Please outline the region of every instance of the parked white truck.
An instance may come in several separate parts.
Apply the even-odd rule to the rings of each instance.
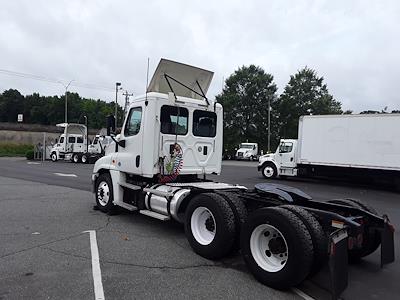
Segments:
[[[64,132],[60,136],[57,142],[50,150],[50,159],[54,162],[61,159],[62,160],[72,161],[76,163],[80,162],[84,163],[93,162],[103,155],[105,154],[105,149],[111,142],[111,138],[106,136],[96,135],[91,144],[88,145],[87,127],[83,124],[69,123],[62,123],[55,125],[58,127],[64,128]]]
[[[87,128],[85,125],[73,123],[61,123],[56,125],[56,126],[64,129],[64,132],[60,136],[58,140],[51,150],[50,158],[54,162],[61,159],[66,160],[72,160],[79,163],[81,154],[87,151],[88,140],[87,139]]]
[[[140,96],[131,103],[120,134],[108,148],[106,155],[95,163],[92,176],[93,188],[96,204],[95,208],[113,215],[119,207],[164,221],[172,220],[183,224],[189,244],[196,253],[208,259],[219,259],[240,248],[244,259],[249,269],[259,281],[272,287],[282,289],[297,285],[311,273],[317,272],[325,262],[330,261],[334,297],[338,296],[347,285],[347,254],[354,260],[374,252],[381,244],[382,265],[394,261],[393,228],[386,217],[381,217],[357,200],[334,200],[329,203],[315,200],[299,190],[284,185],[258,184],[253,191],[239,185],[215,182],[206,179],[207,174],[219,174],[221,170],[223,114],[222,105],[207,99],[206,94],[214,73],[209,71],[162,59],[153,76],[146,95]],[[107,127],[110,134],[115,121],[110,116]]]
[[[275,153],[261,156],[259,160],[258,170],[267,178],[273,178],[279,176],[367,176],[371,178],[390,180],[394,183],[400,184],[400,141],[399,137],[400,119],[400,114],[360,114],[358,115],[328,115],[302,116],[299,120],[298,139],[282,139],[278,148]]]
[[[235,155],[235,159],[240,160],[246,159],[247,160],[257,160],[258,158],[258,144],[256,143],[250,143],[246,142],[248,143],[241,143],[238,148]]]

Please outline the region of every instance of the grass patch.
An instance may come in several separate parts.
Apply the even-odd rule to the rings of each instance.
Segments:
[[[6,143],[0,143],[0,157],[9,157],[22,156],[24,157],[29,150],[33,151],[34,146],[30,144],[26,144]]]

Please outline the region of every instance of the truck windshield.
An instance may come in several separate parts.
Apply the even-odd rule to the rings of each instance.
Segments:
[[[280,153],[289,153],[291,152],[293,147],[293,143],[287,142],[285,143],[281,143],[279,150]]]
[[[193,135],[195,136],[206,137],[215,137],[216,133],[216,121],[217,117],[215,113],[207,111],[195,110],[193,114]]]
[[[188,131],[188,111],[186,108],[164,105],[161,109],[161,132],[165,134],[171,134],[186,135]]]
[[[253,149],[253,145],[244,144],[240,144],[240,148],[249,149]]]

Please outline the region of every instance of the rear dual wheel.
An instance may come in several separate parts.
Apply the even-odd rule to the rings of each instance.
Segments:
[[[252,274],[262,283],[277,289],[286,289],[302,282],[309,274],[312,269],[314,258],[314,249],[312,236],[303,221],[293,212],[287,209],[280,207],[264,208],[255,211],[250,215],[241,232],[241,249],[243,257]]]
[[[209,259],[217,259],[226,256],[232,249],[235,241],[235,237],[239,234],[235,225],[235,215],[226,199],[220,195],[213,193],[203,193],[195,196],[190,202],[185,213],[185,233],[191,247],[198,254]]]

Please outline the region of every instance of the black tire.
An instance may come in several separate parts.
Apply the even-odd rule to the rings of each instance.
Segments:
[[[278,177],[277,176],[277,169],[274,163],[268,162],[262,166],[261,172],[264,178],[270,179]]]
[[[287,205],[283,206],[280,206],[296,214],[303,222],[307,228],[310,233],[313,245],[314,253],[313,263],[311,268],[310,275],[311,276],[317,273],[321,268],[328,258],[328,239],[321,225],[314,215],[303,208],[297,206],[291,205]]]
[[[72,155],[72,160],[74,163],[78,163],[80,161],[79,156],[79,155],[75,153],[75,154]]]
[[[227,255],[232,249],[237,233],[235,226],[235,216],[228,202],[220,195],[213,193],[201,193],[192,198],[185,212],[185,221],[184,225],[185,229],[185,233],[190,245],[195,252],[203,257],[210,259],[218,259]],[[208,231],[212,232],[214,228],[214,236],[210,242],[202,243],[197,239],[192,231],[192,218],[195,229],[196,227],[196,219],[197,212],[203,210],[207,210],[206,214],[210,213],[212,217],[208,217],[204,224],[204,225]],[[207,221],[209,228],[207,227]],[[204,227],[202,227],[204,232]]]
[[[57,156],[56,152],[54,152],[51,154],[51,158],[52,162],[56,162],[57,160]]]
[[[235,226],[237,234],[235,236],[235,240],[231,251],[234,252],[240,249],[240,235],[241,229],[243,225],[247,220],[248,216],[248,212],[243,201],[238,195],[237,193],[229,192],[219,192],[220,195],[226,200],[227,200],[234,214],[235,220]]]
[[[303,281],[308,275],[312,267],[314,253],[312,239],[307,227],[297,215],[286,209],[278,207],[272,208],[263,208],[256,211],[249,215],[248,221],[244,224],[241,235],[241,249],[243,257],[250,270],[257,280],[266,285],[276,289],[286,289],[297,285]],[[280,232],[284,238],[287,246],[286,253],[287,260],[284,262],[284,266],[279,270],[269,271],[264,267],[260,266],[256,261],[251,250],[250,241],[254,242],[254,238],[253,233],[259,232],[263,226],[272,226]],[[270,256],[272,251],[271,244],[272,238],[268,244],[269,250],[269,256],[266,249],[265,253],[265,258]],[[262,235],[266,237],[271,234],[267,230],[266,232],[262,231]],[[252,249],[258,249],[261,247],[255,247]]]
[[[117,208],[113,203],[113,190],[112,181],[111,177],[109,173],[103,173],[96,179],[95,192],[95,197],[97,206],[100,211],[107,213],[112,214],[116,212]]]
[[[366,227],[364,231],[363,237],[362,248],[353,249],[349,250],[349,262],[354,263],[358,262],[361,258],[369,255],[377,250],[381,243],[380,233],[376,230]],[[376,210],[370,206],[358,200],[349,198],[347,199],[338,199],[327,201],[329,202],[352,207],[362,209],[373,214],[378,215]]]
[[[88,158],[87,154],[83,154],[81,157],[81,162],[85,164],[89,162],[89,158]]]

